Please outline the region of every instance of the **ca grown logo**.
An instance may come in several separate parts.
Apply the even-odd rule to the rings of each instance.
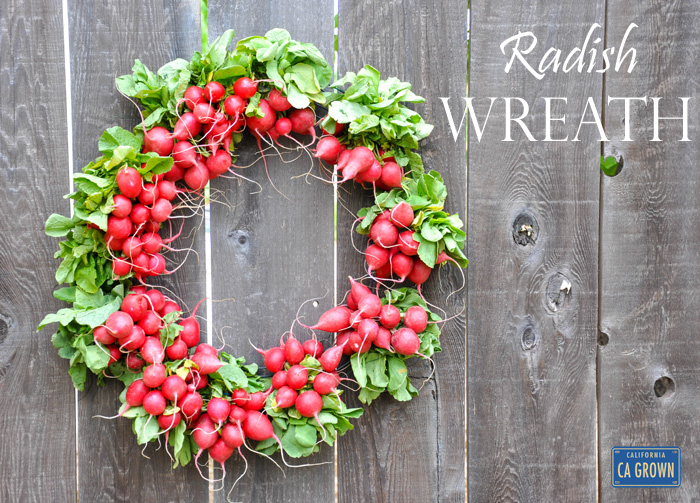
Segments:
[[[460,120],[456,122],[449,96],[441,98],[451,132],[456,142],[468,117],[479,143],[487,127],[502,131],[502,141],[514,141],[513,136],[517,134],[524,135],[530,142],[550,142],[581,141],[579,137],[588,128],[593,128],[600,141],[610,141],[601,118],[600,97],[589,96],[582,107],[572,113],[569,106],[569,98],[565,96],[542,96],[533,104],[519,96],[496,97],[483,97],[473,96],[463,98],[466,105]],[[582,44],[570,50],[567,55],[559,48],[551,47],[543,52],[538,51],[538,39],[533,32],[519,32],[500,43],[500,49],[504,56],[504,72],[508,75],[517,65],[537,80],[542,80],[549,74],[554,77],[574,73],[582,74],[614,72],[631,74],[637,66],[637,49],[631,45],[634,29],[638,27],[634,22],[629,25],[619,45],[602,49],[602,26],[595,22],[590,28]],[[603,106],[614,112],[624,114],[624,121],[620,125],[623,141],[628,142],[637,140],[631,126],[631,114],[635,107],[649,107],[652,113],[644,116],[651,115],[652,141],[688,141],[688,125],[690,97],[632,96],[616,96],[606,95]],[[536,113],[537,118],[543,116],[543,122],[533,125],[535,114],[531,115],[530,110],[536,106],[544,108],[544,114]],[[677,131],[664,128],[664,138],[660,133],[662,121],[678,124]],[[673,115],[665,110],[679,110]]]

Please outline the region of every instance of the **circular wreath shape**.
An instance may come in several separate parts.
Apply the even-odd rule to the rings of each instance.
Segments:
[[[206,452],[221,465],[244,446],[268,456],[277,451],[294,458],[309,456],[353,427],[350,420],[361,415],[363,408],[348,408],[342,400],[342,380],[353,380],[359,387],[359,400],[367,405],[385,391],[401,402],[418,395],[407,374],[406,360],[413,357],[430,358],[440,350],[440,309],[425,300],[420,287],[437,267],[450,262],[461,269],[467,265],[461,219],[444,211],[447,190],[438,172],[425,171],[417,145],[433,128],[405,104],[422,102],[408,84],[395,78],[381,79],[380,72],[368,65],[331,83],[332,69],[315,46],[292,40],[287,30],[277,29],[239,41],[230,51],[234,30],[228,30],[190,60],[172,60],[154,73],[136,59],[132,73],[116,79],[120,93],[139,102],[143,121],[132,131],[112,126],[101,135],[98,147],[102,155],[74,175],[73,217],[52,214],[44,227],[49,236],[66,238],[59,243],[56,298],[71,305],[45,317],[38,328],[57,323],[52,340],[61,357],[70,360],[69,373],[76,388],[82,391],[90,370],[101,386],[108,376],[125,384],[117,417],[130,418],[139,445],[163,439],[171,449],[175,468]],[[201,342],[196,307],[187,317],[178,303],[147,282],[152,278],[171,273],[166,259],[180,233],[171,224],[172,213],[208,203],[208,183],[220,176],[240,176],[234,153],[245,134],[254,136],[262,161],[283,141],[320,159],[318,177],[332,184],[353,181],[374,192],[374,204],[359,211],[355,230],[370,237],[365,252],[367,275],[351,282],[343,303],[326,311],[312,327],[296,320],[274,348],[260,349],[264,368]],[[316,332],[325,332],[330,344],[322,344]],[[301,341],[293,331],[296,323],[305,334]]]

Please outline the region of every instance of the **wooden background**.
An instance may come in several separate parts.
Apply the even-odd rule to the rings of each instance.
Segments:
[[[461,286],[462,277],[449,267],[426,285],[426,295],[460,316],[445,325],[436,373],[410,405],[380,398],[333,450],[327,448],[310,460],[327,464],[279,472],[270,462],[256,459],[232,496],[235,501],[503,502],[696,501],[700,498],[699,391],[697,319],[700,308],[700,176],[697,141],[651,143],[651,107],[634,107],[630,119],[636,141],[623,143],[621,106],[608,108],[602,117],[612,139],[602,147],[594,127],[584,127],[579,142],[533,143],[516,132],[513,142],[503,142],[502,123],[489,126],[480,141],[463,127],[454,141],[439,97],[448,97],[457,122],[464,109],[470,36],[469,94],[476,97],[519,96],[534,105],[527,123],[539,138],[544,127],[541,96],[565,96],[575,124],[589,96],[603,109],[606,96],[667,96],[663,115],[679,115],[678,96],[698,97],[700,3],[675,0],[475,1],[470,16],[467,1],[323,1],[209,1],[211,38],[232,26],[240,39],[281,25],[295,38],[316,44],[330,62],[334,57],[334,13],[338,14],[337,68],[340,75],[368,63],[411,83],[428,101],[416,108],[437,128],[421,149],[427,167],[441,171],[449,189],[448,210],[468,218],[469,287],[445,302],[447,294]],[[52,211],[68,214],[69,173],[95,158],[98,134],[108,126],[137,124],[136,110],[115,91],[114,77],[129,72],[135,57],[153,69],[177,57],[188,57],[200,46],[199,1],[5,0],[0,11],[0,434],[0,502],[222,501],[243,464],[229,461],[227,488],[217,493],[191,467],[171,471],[166,454],[149,446],[143,459],[127,420],[105,421],[91,416],[115,413],[118,387],[97,388],[90,380],[84,393],[76,394],[46,332],[34,332],[44,313],[60,307],[53,297],[56,240],[43,236],[43,222]],[[301,301],[323,296],[301,314],[313,319],[345,291],[347,274],[360,275],[363,258],[348,246],[351,213],[370,200],[357,189],[340,188],[337,239],[334,235],[333,188],[316,181],[292,177],[308,170],[307,160],[291,164],[270,160],[271,179],[288,200],[276,193],[260,168],[248,172],[262,187],[220,179],[210,214],[211,289],[214,302],[203,312],[215,330],[207,337],[227,343],[229,351],[255,359],[247,339],[270,345],[287,329]],[[541,44],[571,50],[596,21],[607,44],[617,46],[631,21],[639,25],[632,38],[639,64],[633,73],[558,74],[539,81],[517,66],[506,75],[499,43],[519,30],[535,32]],[[616,489],[610,485],[610,449],[616,445],[674,445],[682,448],[683,483],[680,489]],[[207,234],[197,221],[187,228],[188,242],[198,253],[168,283],[190,306],[206,294]],[[600,153],[620,155],[625,163],[618,177],[602,177],[598,168]],[[695,141],[699,116],[691,99],[690,137]],[[410,370],[417,377],[429,375],[430,367],[418,364]],[[529,223],[536,231],[528,239],[516,230]],[[679,127],[669,122],[661,134],[676,137]],[[494,106],[491,121],[503,117],[503,103]],[[559,290],[563,281],[572,284],[568,293]]]

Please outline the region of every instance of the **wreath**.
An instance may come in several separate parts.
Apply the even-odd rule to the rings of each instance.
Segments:
[[[98,143],[102,155],[73,176],[73,217],[51,214],[46,223],[46,234],[62,239],[55,257],[62,260],[56,272],[56,298],[71,305],[45,317],[38,328],[57,323],[52,343],[70,363],[68,371],[77,390],[83,390],[89,370],[102,386],[109,377],[124,383],[118,417],[131,419],[138,444],[163,441],[177,468],[206,452],[221,465],[243,447],[267,456],[279,451],[292,458],[309,456],[353,427],[350,420],[363,414],[363,408],[348,408],[341,398],[341,381],[356,381],[361,403],[369,404],[385,391],[401,402],[418,395],[408,376],[406,361],[412,357],[430,358],[440,350],[440,317],[422,295],[421,286],[437,267],[448,262],[467,267],[461,218],[444,210],[447,191],[439,172],[425,171],[417,145],[433,128],[405,104],[422,102],[407,83],[394,78],[384,79],[371,65],[332,82],[332,69],[315,46],[292,40],[287,30],[275,29],[262,36],[247,37],[228,50],[235,34],[230,29],[189,60],[175,59],[154,73],[136,59],[132,74],[117,78],[119,92],[141,104],[142,122],[131,132],[116,126],[105,130]],[[312,334],[302,343],[291,330],[283,335],[278,346],[261,351],[264,368],[200,342],[200,327],[195,310],[187,317],[178,303],[147,282],[150,278],[169,273],[166,257],[178,235],[170,220],[181,207],[209,204],[208,183],[221,175],[241,176],[233,153],[245,134],[254,136],[267,171],[265,154],[283,139],[321,160],[318,177],[335,184],[353,180],[374,192],[374,204],[359,211],[356,232],[370,236],[365,252],[367,275],[361,282],[352,279],[343,303],[325,312],[314,326],[299,325]],[[317,340],[316,331],[332,333],[329,348]]]

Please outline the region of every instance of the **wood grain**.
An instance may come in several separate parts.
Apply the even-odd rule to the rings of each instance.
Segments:
[[[608,7],[607,39],[616,46],[632,21],[639,25],[629,37],[629,46],[637,49],[637,67],[629,74],[625,72],[605,74],[606,95],[615,96],[661,96],[660,116],[679,116],[682,112],[680,97],[690,96],[688,142],[681,142],[681,121],[661,121],[660,142],[653,144],[653,103],[633,105],[630,120],[633,142],[622,142],[624,113],[621,103],[609,106],[604,122],[612,137],[605,154],[621,155],[625,163],[620,174],[603,180],[601,246],[601,332],[607,335],[610,343],[599,349],[600,451],[601,501],[646,502],[696,501],[700,496],[700,451],[697,432],[700,380],[697,370],[700,345],[697,335],[698,289],[700,278],[699,256],[700,230],[698,226],[700,175],[697,168],[699,121],[697,98],[700,90],[699,65],[700,14],[695,6],[679,1],[662,2],[644,1],[633,3],[610,1]],[[665,489],[627,489],[611,487],[611,447],[624,446],[680,446],[682,461],[681,487]],[[655,382],[666,375],[676,387],[659,397],[655,392]]]
[[[55,9],[55,2],[9,0],[0,10],[0,105],[0,234],[0,379],[0,462],[3,482],[0,488],[0,501],[12,502],[74,501],[76,488],[75,443],[75,401],[66,361],[58,356],[50,341],[53,325],[38,334],[35,329],[45,314],[63,307],[51,295],[55,285],[54,272],[59,263],[52,258],[57,247],[56,240],[45,236],[43,231],[46,218],[53,212],[68,214],[69,206],[61,195],[69,190],[66,121],[62,20],[60,9]]]
[[[502,101],[493,106],[490,122],[479,143],[472,127],[469,134],[469,208],[468,247],[470,260],[468,308],[468,426],[469,501],[500,501],[596,501],[596,350],[599,170],[600,149],[595,128],[582,129],[580,142],[543,143],[529,141],[519,130],[510,142],[504,142],[504,106]],[[531,103],[530,115],[525,122],[540,140],[544,135],[544,96],[567,96],[568,104],[560,109],[579,119],[588,95],[600,103],[602,80],[600,74],[555,74],[538,81],[519,64],[507,74],[503,72],[507,61],[498,45],[519,30],[533,32],[541,42],[535,54],[544,55],[544,46],[562,47],[564,54],[582,41],[593,22],[604,22],[604,0],[583,3],[571,1],[553,3],[541,1],[472,4],[470,95],[476,98],[479,119],[483,123],[489,96],[520,97]],[[529,240],[517,231],[529,223],[536,231]],[[571,117],[563,131],[555,131],[555,139],[571,129]],[[572,284],[570,292],[560,291],[564,280]]]
[[[445,302],[446,297],[462,285],[462,276],[453,267],[445,267],[427,282],[424,291],[427,299],[438,304],[451,315],[462,312],[443,327],[441,339],[443,351],[435,357],[436,373],[411,403],[397,403],[390,397],[380,399],[367,408],[364,416],[356,421],[356,429],[341,440],[339,450],[339,502],[369,501],[465,501],[464,407],[465,395],[465,313],[466,293],[463,289]],[[358,2],[341,1],[339,8],[339,76],[348,71],[357,71],[366,63],[382,71],[384,77],[394,76],[412,83],[414,92],[427,98],[426,103],[415,107],[428,122],[437,125],[430,138],[422,143],[420,151],[427,169],[437,169],[443,176],[449,192],[446,210],[466,216],[466,161],[464,137],[456,143],[451,136],[438,96],[464,96],[466,91],[467,43],[467,3],[454,1],[422,2]],[[357,209],[372,204],[371,195],[360,191],[356,185],[341,188],[340,196],[346,209],[339,210],[339,292],[341,296],[348,287],[347,275],[361,276],[365,266],[363,257],[349,246],[349,230]],[[418,384],[431,370],[425,362],[410,368]],[[355,242],[362,249],[365,241],[356,237]]]
[[[268,179],[262,161],[238,172],[260,184],[236,180],[217,179],[211,184],[218,190],[211,211],[211,234],[213,265],[213,322],[217,345],[222,339],[226,344],[226,351],[262,365],[262,359],[248,341],[263,349],[279,344],[281,334],[290,330],[299,306],[307,299],[326,296],[315,304],[308,303],[300,314],[308,321],[316,318],[333,303],[333,187],[313,178],[291,178],[312,170],[312,161],[306,153],[286,152],[284,158],[288,163],[282,162],[273,150],[266,154],[270,180],[284,196],[277,192]],[[294,39],[315,44],[329,61],[333,62],[333,3],[319,0],[280,2],[237,1],[233,3],[213,0],[209,2],[210,41],[229,27],[235,30],[237,40],[254,35],[264,35],[268,30],[279,27],[286,28]],[[270,460],[245,452],[250,464],[247,475],[239,482],[231,496],[234,501],[274,502],[289,500],[331,502],[334,498],[334,451],[323,444],[319,453],[303,460],[291,460],[289,464],[327,463],[319,466],[294,469],[283,466],[285,476]],[[228,464],[229,477],[222,492],[216,494],[215,501],[224,501],[233,482],[244,469],[243,461],[236,454]],[[251,165],[259,155],[256,143],[249,138],[239,146],[237,166]],[[302,342],[308,335],[297,325],[294,333]],[[317,165],[312,172],[319,174]],[[308,137],[299,137],[308,143]],[[279,455],[274,458],[282,464]]]
[[[115,77],[130,72],[134,61],[137,57],[153,71],[177,57],[189,58],[193,51],[200,49],[199,6],[198,1],[153,3],[130,1],[106,4],[89,0],[69,2],[71,71],[75,170],[79,169],[98,155],[97,142],[102,130],[117,124],[128,130],[140,121],[136,107],[118,93],[114,83]],[[111,417],[119,409],[118,395],[123,388],[120,383],[110,383],[104,388],[98,388],[92,378],[79,400],[79,496],[82,501],[192,501],[208,498],[208,483],[200,478],[193,464],[172,471],[170,460],[162,448],[157,452],[152,444],[144,452],[150,459],[141,455],[141,447],[136,444],[130,421],[119,419],[111,421],[92,417],[97,414]],[[160,282],[181,298],[183,308],[191,308],[204,294],[205,275],[203,229],[196,233],[196,227],[202,222],[188,222],[179,244],[191,243],[194,249],[199,251],[202,261],[198,264],[196,256],[190,256],[187,263],[172,277]],[[180,255],[172,259],[178,262],[184,258]]]

